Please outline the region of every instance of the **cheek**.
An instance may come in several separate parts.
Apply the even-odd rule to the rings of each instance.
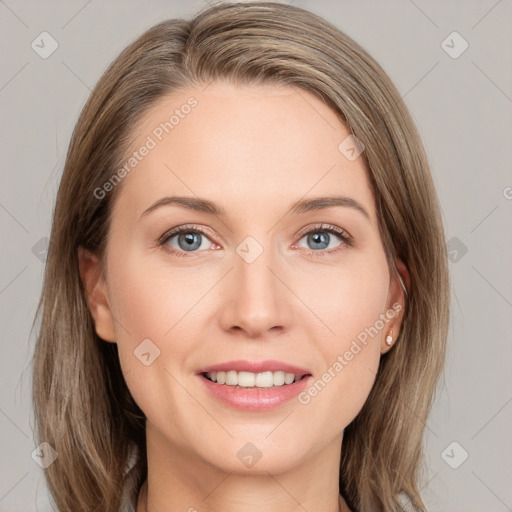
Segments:
[[[113,240],[108,256],[108,282],[109,304],[115,323],[117,342],[121,364],[126,375],[131,373],[130,377],[132,381],[139,376],[146,382],[142,384],[147,390],[151,388],[151,381],[156,373],[155,368],[162,365],[163,344],[165,333],[169,332],[184,313],[184,304],[185,300],[181,285],[179,285],[179,293],[175,293],[175,278],[163,269],[150,265],[149,258],[143,259],[137,251],[131,250],[128,244],[123,245],[117,240]],[[117,248],[123,246],[123,251]]]
[[[323,322],[309,322],[305,329],[315,324],[307,336],[315,340],[316,349],[321,355],[321,366],[315,380],[302,397],[302,403],[320,418],[319,424],[335,426],[348,424],[359,412],[372,388],[379,365],[382,336],[386,333],[387,326],[392,317],[385,314],[389,287],[389,275],[385,256],[377,251],[367,257],[360,254],[345,264],[315,272],[314,280],[302,280],[303,285],[299,292],[315,314]]]
[[[362,332],[374,325],[381,314],[385,312],[389,288],[389,277],[387,264],[384,254],[376,248],[375,253],[370,251],[347,254],[346,258],[337,264],[318,265],[305,272],[294,272],[301,278],[293,277],[294,290],[314,315],[308,315],[312,320],[316,316],[321,322],[310,322],[311,326],[315,323],[316,335],[313,339],[317,339],[320,344],[325,339],[324,349],[330,352],[338,351]],[[289,277],[293,276],[292,269]]]
[[[204,294],[204,286],[199,279],[199,274],[190,271],[173,269],[164,262],[154,263],[154,258],[130,257],[126,255],[109,275],[109,285],[114,299],[111,305],[113,311],[125,329],[120,332],[123,337],[127,330],[135,341],[147,338],[161,340],[176,326],[179,321]]]
[[[190,411],[190,396],[175,382],[181,382],[190,351],[190,343],[182,342],[191,338],[189,331],[194,311],[193,307],[205,292],[205,286],[195,285],[193,272],[176,272],[160,263],[153,264],[150,257],[144,259],[136,254],[130,256],[128,250],[122,258],[112,251],[111,260],[120,262],[114,267],[109,264],[109,294],[113,297],[110,306],[116,318],[116,328],[119,357],[125,380],[131,394],[148,419],[162,425],[168,424],[171,417],[178,425],[187,425],[187,420],[177,418],[183,412]],[[181,432],[179,428],[171,435],[176,442],[180,442]]]

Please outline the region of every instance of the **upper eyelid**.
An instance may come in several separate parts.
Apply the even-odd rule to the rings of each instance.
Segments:
[[[182,226],[178,226],[167,231],[159,237],[158,241],[163,244],[171,238],[179,234],[184,231],[194,231],[198,232],[203,235],[207,235],[212,236],[213,231],[209,228],[203,226],[189,225],[184,225]]]
[[[311,232],[323,230],[333,232],[339,236],[344,243],[348,240],[351,241],[353,237],[347,230],[331,224],[325,223],[320,223],[301,229],[297,235],[300,239]],[[208,227],[191,224],[189,225],[185,224],[185,225],[175,227],[165,232],[159,239],[159,241],[162,245],[168,242],[170,239],[184,231],[194,231],[206,236],[210,236],[213,231]],[[212,239],[210,242],[215,243]]]
[[[325,231],[334,232],[341,236],[345,236],[349,239],[352,239],[352,235],[345,229],[331,224],[325,223],[322,223],[307,227],[299,231],[298,236],[302,237],[303,236],[311,232],[318,231]]]

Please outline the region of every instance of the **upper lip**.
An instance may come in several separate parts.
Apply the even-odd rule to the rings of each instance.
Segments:
[[[199,370],[198,374],[223,371],[244,371],[254,373],[261,373],[266,371],[270,371],[274,372],[279,371],[283,371],[286,373],[292,373],[297,376],[301,376],[310,374],[309,370],[290,364],[275,360],[257,361],[235,360],[204,367]]]

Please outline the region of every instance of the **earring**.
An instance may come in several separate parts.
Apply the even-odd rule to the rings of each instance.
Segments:
[[[393,342],[393,338],[391,334],[389,334],[386,338],[386,342],[388,346],[391,346]]]

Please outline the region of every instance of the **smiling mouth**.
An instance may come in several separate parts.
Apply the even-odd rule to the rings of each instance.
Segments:
[[[204,378],[216,384],[242,389],[263,389],[283,386],[286,387],[312,374],[305,374],[299,375],[282,371],[278,371],[274,372],[270,371],[255,373],[243,371],[218,371],[216,372],[206,372],[200,373]]]

